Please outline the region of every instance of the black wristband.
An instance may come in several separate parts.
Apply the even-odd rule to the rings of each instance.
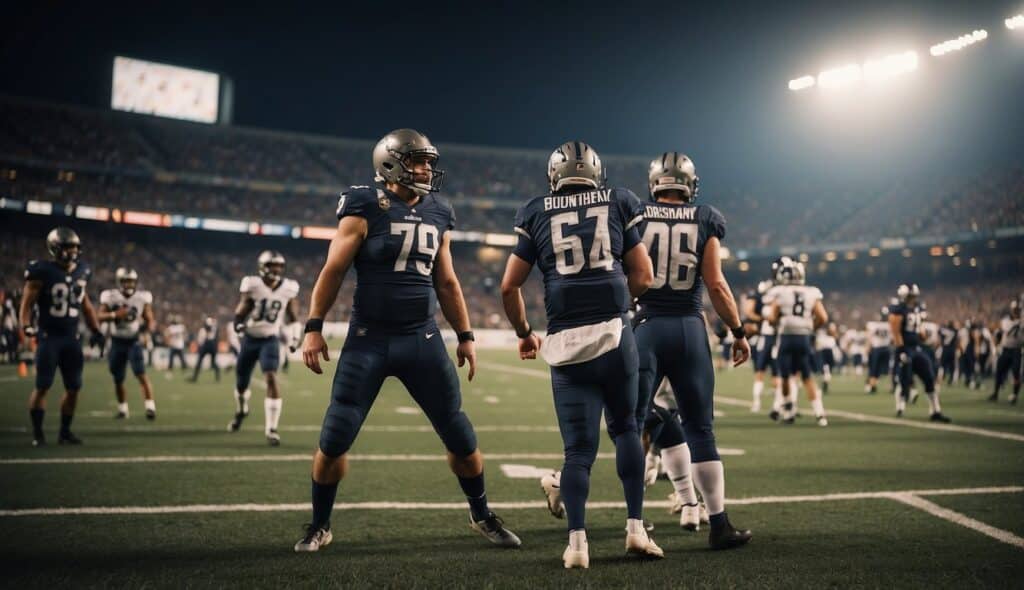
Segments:
[[[741,324],[741,326],[734,328],[729,329],[736,340],[742,339],[746,337],[745,332]]]
[[[475,337],[473,331],[464,331],[466,332],[461,332],[457,334],[457,339],[459,343],[470,341],[475,341]]]
[[[305,324],[304,333],[316,332],[318,333],[322,331],[324,321],[320,318],[309,318]]]
[[[528,326],[525,332],[526,333],[522,333],[517,330],[516,331],[516,336],[519,338],[526,338],[530,336],[531,335],[533,331],[532,326]]]

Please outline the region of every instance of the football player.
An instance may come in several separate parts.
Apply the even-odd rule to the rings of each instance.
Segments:
[[[890,309],[889,322],[892,331],[897,367],[900,378],[896,393],[897,416],[903,416],[915,374],[924,384],[930,407],[930,421],[945,423],[952,421],[942,413],[938,393],[935,388],[932,360],[926,356],[920,345],[921,310],[918,301],[921,292],[916,284],[904,284],[899,286],[897,293],[899,303],[895,308]]]
[[[144,401],[145,415],[148,420],[154,420],[156,416],[155,404],[151,383],[145,371],[143,348],[139,339],[144,333],[152,333],[156,327],[152,305],[153,297],[149,291],[137,289],[138,275],[134,269],[121,267],[115,271],[115,278],[118,288],[104,290],[100,295],[99,321],[109,322],[111,339],[108,360],[109,369],[114,381],[116,398],[118,402],[117,419],[126,419],[129,415],[125,386],[126,368],[130,364],[133,373],[139,381]]]
[[[823,394],[827,394],[828,392],[833,370],[836,365],[836,357],[835,352],[837,345],[837,340],[838,328],[834,323],[830,322],[825,326],[820,327],[815,331],[814,338],[815,357],[817,361],[817,369],[821,373],[823,381],[821,389]]]
[[[77,337],[79,321],[83,315],[91,334],[89,341],[91,346],[102,346],[104,340],[96,312],[90,301],[86,290],[91,271],[87,264],[79,261],[81,242],[79,236],[68,227],[57,227],[49,232],[46,239],[47,249],[53,260],[34,260],[29,262],[25,274],[25,282],[20,309],[20,324],[26,338],[36,337],[38,341],[35,358],[36,373],[35,386],[29,398],[29,411],[33,432],[33,447],[47,444],[42,427],[45,413],[45,398],[59,368],[65,389],[61,402],[61,422],[58,439],[59,444],[79,445],[83,443],[70,429],[82,382],[83,360],[82,346]],[[33,311],[38,310],[38,325],[33,324]]]
[[[291,348],[297,348],[301,327],[298,323],[297,297],[300,285],[293,279],[284,278],[285,258],[278,252],[266,249],[258,257],[258,276],[247,276],[242,279],[240,287],[240,300],[236,308],[233,328],[240,335],[244,334],[236,367],[235,416],[228,426],[229,431],[237,433],[249,412],[250,382],[257,360],[266,381],[265,416],[265,436],[270,446],[279,446],[280,438],[277,430],[283,403],[277,381],[280,355],[279,335],[284,321],[288,323],[292,339]],[[211,330],[216,338],[217,331],[215,327]]]
[[[1001,350],[997,362],[995,378],[995,388],[988,400],[994,402],[998,401],[999,391],[1010,374],[1013,379],[1013,393],[1010,398],[1010,404],[1016,404],[1021,389],[1022,369],[1022,346],[1024,346],[1024,327],[1022,323],[1021,300],[1012,300],[1009,315],[1001,320],[1000,333],[1000,342]]]
[[[691,494],[683,500],[693,513],[698,505],[687,480],[692,470],[693,482],[705,501],[710,522],[709,544],[714,549],[726,549],[746,544],[752,536],[750,531],[733,528],[725,511],[724,470],[713,433],[713,403],[715,372],[710,352],[702,299],[706,288],[713,306],[732,337],[731,350],[732,366],[739,366],[750,358],[750,349],[731,290],[721,268],[720,244],[725,234],[725,217],[711,205],[695,204],[699,183],[693,162],[683,153],[667,152],[652,161],[649,167],[649,187],[652,203],[647,203],[639,227],[644,245],[653,263],[654,280],[649,289],[638,297],[639,313],[635,332],[639,357],[639,409],[637,420],[642,422],[650,411],[667,423],[665,413],[652,410],[649,403],[662,380],[667,377],[674,392],[684,439],[675,445],[660,441],[662,459],[670,479],[685,481],[687,485],[676,494]]]
[[[940,356],[941,374],[947,385],[952,385],[956,376],[957,356],[958,325],[950,319],[945,325],[940,328],[941,349]]]
[[[775,277],[775,285],[766,295],[766,319],[777,326],[778,339],[775,344],[782,380],[786,384],[783,422],[792,423],[795,417],[796,383],[790,380],[790,375],[800,374],[818,425],[824,427],[828,424],[822,400],[811,373],[813,356],[811,337],[814,331],[828,322],[828,316],[823,304],[821,290],[805,284],[805,271],[803,263],[784,256]]]
[[[165,338],[169,351],[168,370],[173,370],[175,358],[180,361],[181,370],[187,370],[187,366],[184,355],[184,351],[187,335],[187,330],[182,320],[180,315],[172,315],[165,330]]]
[[[976,367],[976,343],[977,329],[975,320],[969,317],[958,331],[959,378],[963,380],[966,387],[971,388],[974,382]]]
[[[203,324],[197,333],[196,340],[198,345],[196,362],[194,367],[193,374],[188,380],[193,383],[197,382],[199,374],[202,364],[206,357],[209,357],[211,366],[215,374],[215,381],[220,382],[220,368],[217,358],[219,339],[219,330],[218,321],[213,316],[207,316],[204,320]]]
[[[868,357],[868,379],[865,388],[866,393],[876,394],[879,377],[889,374],[889,369],[891,358],[891,349],[892,333],[888,322],[889,310],[888,306],[882,306],[880,314],[880,321],[867,321],[866,328],[870,345]]]
[[[763,319],[763,297],[773,285],[771,280],[765,280],[758,284],[756,291],[750,293],[744,302],[744,316],[757,327],[758,338],[756,348],[753,353],[755,374],[752,394],[753,398],[751,412],[759,412],[761,408],[761,398],[764,387],[764,378],[766,370],[770,370],[773,384],[774,398],[772,411],[773,419],[778,417],[782,397],[781,388],[781,381],[778,371],[778,363],[772,355],[776,338],[774,327]]]
[[[560,481],[570,540],[562,556],[565,568],[589,568],[589,552],[585,527],[585,511],[590,482],[590,473],[598,448],[602,410],[616,448],[616,463],[627,506],[626,549],[628,553],[660,558],[664,552],[648,537],[642,518],[644,487],[644,455],[637,421],[638,401],[638,353],[633,333],[629,328],[627,314],[632,298],[644,293],[654,280],[651,263],[636,228],[643,219],[643,205],[630,190],[605,187],[605,174],[600,158],[592,147],[580,141],[570,141],[553,150],[548,163],[549,194],[533,198],[516,212],[514,228],[519,240],[508,260],[501,287],[505,312],[519,339],[520,359],[535,359],[538,351],[551,367],[554,404],[564,445],[565,458]],[[535,264],[542,270],[549,333],[543,343],[528,323],[521,288]]]
[[[427,416],[447,450],[448,465],[455,474],[470,506],[470,526],[496,545],[509,548],[519,547],[521,542],[489,508],[485,489],[483,460],[471,422],[462,410],[459,378],[434,318],[438,305],[456,334],[459,367],[469,364],[469,379],[474,378],[476,361],[474,338],[461,286],[453,266],[450,244],[455,218],[451,205],[434,194],[439,190],[443,172],[435,168],[439,153],[426,136],[412,129],[397,129],[381,139],[373,150],[374,170],[382,188],[354,187],[342,194],[337,206],[338,228],[313,291],[302,348],[304,363],[317,374],[322,373],[319,357],[329,360],[328,346],[321,333],[323,322],[351,265],[356,265],[357,279],[349,331],[336,368],[332,391],[312,469],[312,519],[303,538],[295,545],[295,551],[316,551],[332,541],[330,518],[338,486],[348,469],[347,454],[386,377],[397,376]]]

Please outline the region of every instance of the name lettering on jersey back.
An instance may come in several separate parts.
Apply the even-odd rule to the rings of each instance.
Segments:
[[[653,205],[645,205],[645,219],[657,219],[680,220],[692,221],[696,219],[696,213],[697,209],[694,207],[688,207],[682,208]]]
[[[611,190],[606,189],[570,195],[555,195],[544,198],[544,210],[548,211],[556,209],[574,208],[599,203],[606,203],[610,202]]]

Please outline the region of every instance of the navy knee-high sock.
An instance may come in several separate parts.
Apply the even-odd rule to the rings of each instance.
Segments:
[[[589,494],[590,472],[590,467],[582,462],[567,462],[563,466],[560,483],[561,494],[567,517],[567,527],[569,531],[585,529],[585,506]]]
[[[618,475],[622,483],[627,509],[628,518],[635,519],[641,519],[643,510],[644,484],[644,455],[639,435],[634,431],[629,431],[618,435],[615,439],[616,453],[616,464]]]
[[[335,500],[338,487],[338,483],[330,484],[321,484],[313,480],[312,484],[313,526],[317,528],[325,528],[329,527],[331,514]]]
[[[459,483],[465,495],[470,507],[473,518],[476,522],[486,519],[490,513],[487,502],[484,481],[484,476],[482,472],[481,474],[475,477],[468,478],[458,477]]]

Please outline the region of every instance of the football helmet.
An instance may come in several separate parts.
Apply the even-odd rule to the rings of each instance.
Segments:
[[[883,306],[880,310],[880,317],[882,321],[886,321],[887,320],[889,315],[890,315],[890,311],[888,306]]]
[[[60,263],[66,265],[76,262],[80,253],[81,247],[81,242],[79,237],[76,232],[67,227],[62,226],[53,229],[47,234],[46,242],[48,251],[55,260]]]
[[[1015,299],[1010,302],[1010,317],[1013,319],[1017,319],[1021,317],[1021,302]]]
[[[597,188],[603,187],[606,182],[606,174],[599,156],[593,148],[584,142],[576,141],[569,141],[556,148],[552,153],[549,158],[547,175],[552,192],[556,192],[568,185],[582,185]]]
[[[373,151],[373,162],[375,173],[375,180],[379,182],[399,184],[408,188],[421,197],[429,193],[439,191],[445,171],[435,168],[440,153],[426,136],[413,129],[397,129],[384,136],[376,145]],[[414,160],[419,157],[426,158],[431,168],[428,183],[417,182],[413,166]]]
[[[783,257],[781,263],[775,273],[775,283],[782,285],[804,285],[806,276],[804,264],[787,257]]]
[[[126,267],[120,267],[116,269],[115,276],[116,281],[123,295],[130,297],[136,290],[138,279],[138,274],[134,269]]]
[[[920,288],[915,284],[903,284],[898,287],[897,296],[899,302],[906,303],[911,298],[917,298],[920,294]]]
[[[773,285],[773,282],[770,280],[763,280],[758,283],[757,288],[757,293],[761,295],[765,294]]]
[[[662,156],[651,161],[648,173],[648,181],[651,198],[656,198],[658,193],[667,190],[680,190],[683,194],[683,201],[689,203],[696,199],[699,191],[699,178],[696,173],[695,166],[689,157],[679,152],[664,152]]]
[[[282,278],[285,265],[285,258],[281,253],[271,250],[265,250],[259,255],[258,264],[259,276],[265,280],[272,282],[277,282]]]

